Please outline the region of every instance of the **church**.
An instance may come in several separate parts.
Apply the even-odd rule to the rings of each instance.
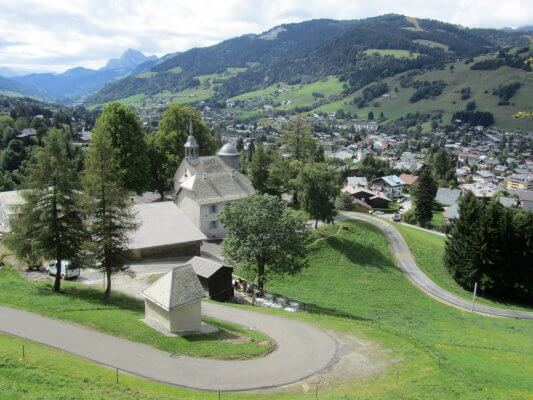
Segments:
[[[210,240],[221,239],[226,235],[226,231],[219,220],[219,215],[227,204],[252,195],[254,191],[251,181],[244,175],[239,172],[239,152],[233,144],[227,143],[219,150],[215,156],[199,156],[199,150],[197,142],[194,136],[191,123],[189,127],[189,135],[185,144],[185,157],[173,177],[175,198],[175,203],[188,217],[197,228]]]

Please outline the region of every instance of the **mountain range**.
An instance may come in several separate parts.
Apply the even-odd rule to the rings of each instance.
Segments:
[[[224,108],[227,100],[241,102],[266,95],[275,112],[332,111],[342,110],[363,115],[371,111],[394,119],[423,110],[448,120],[454,112],[464,109],[466,101],[474,101],[485,111],[493,111],[497,123],[507,127],[523,126],[511,118],[514,112],[530,108],[529,98],[533,93],[530,65],[523,62],[533,54],[528,26],[517,29],[473,29],[434,20],[388,14],[359,20],[343,20],[321,19],[277,26],[261,34],[249,34],[226,40],[212,46],[169,54],[159,59],[129,49],[119,59],[111,59],[101,70],[74,68],[61,74],[35,74],[7,79],[0,77],[0,90],[33,95],[58,101],[82,101],[93,109],[112,101],[120,101],[134,107],[159,107],[166,102],[195,103],[203,100],[216,107]],[[517,83],[521,85],[512,99],[493,94]],[[249,117],[250,109],[235,107],[233,111]],[[288,94],[279,95],[284,89]]]
[[[393,14],[359,20],[341,21],[322,19],[278,26],[262,34],[251,34],[227,40],[213,46],[194,49],[166,58],[139,75],[132,74],[125,78],[108,84],[87,99],[87,103],[98,104],[142,94],[152,96],[162,92],[178,93],[201,85],[202,77],[232,71],[231,76],[218,83],[211,98],[221,100],[282,82],[290,84],[309,83],[334,75],[346,84],[345,93],[352,93],[370,83],[404,71],[434,68],[456,59],[481,55],[507,47],[524,46],[529,44],[529,38],[522,32],[487,29],[472,29],[433,20],[412,18]],[[395,50],[408,53],[408,57],[381,56],[373,51],[383,52]]]
[[[127,49],[120,58],[111,58],[105,66],[97,70],[80,67],[76,67],[61,73],[35,73],[27,75],[17,76],[13,72],[9,78],[4,71],[4,77],[0,79],[0,91],[12,92],[39,97],[50,100],[67,102],[87,95],[96,91],[108,83],[127,76],[136,70],[140,65],[145,64],[152,66],[159,59],[155,56],[146,56],[137,50]],[[0,70],[0,77],[3,71]]]

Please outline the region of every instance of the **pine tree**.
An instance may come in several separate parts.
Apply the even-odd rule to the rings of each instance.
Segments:
[[[73,265],[78,265],[81,246],[86,236],[83,221],[83,215],[78,192],[78,177],[75,167],[75,161],[67,158],[67,146],[68,140],[63,132],[52,129],[44,139],[44,147],[38,149],[28,168],[28,174],[25,180],[26,189],[22,195],[25,201],[20,210],[20,216],[13,223],[11,236],[7,244],[26,240],[26,245],[16,244],[15,252],[22,256],[25,252],[28,257],[34,258],[37,254],[44,258],[55,259],[57,270],[54,285],[54,291],[60,291],[61,285],[61,273],[63,261],[69,260]]]
[[[250,178],[254,187],[257,192],[262,193],[266,193],[269,185],[269,170],[270,160],[268,156],[265,152],[262,145],[259,145],[254,153],[250,164],[248,168]]]
[[[426,226],[432,218],[433,205],[437,189],[431,170],[428,166],[424,166],[414,189],[415,213],[418,223],[422,226]]]
[[[482,213],[482,205],[471,192],[467,192],[460,201],[459,218],[452,222],[450,233],[447,238],[445,247],[444,264],[458,283],[470,289],[473,288],[475,282],[479,280],[480,272],[478,269],[478,264],[480,248],[479,227],[479,220]]]
[[[111,137],[107,130],[95,129],[93,134],[86,161],[86,167],[83,178],[83,184],[87,209],[90,214],[89,231],[91,239],[85,243],[88,262],[105,273],[106,279],[105,297],[109,297],[111,289],[111,276],[117,272],[127,271],[125,264],[125,255],[130,234],[137,226],[129,201],[126,190],[122,185],[119,172],[120,168],[114,156],[115,151]]]

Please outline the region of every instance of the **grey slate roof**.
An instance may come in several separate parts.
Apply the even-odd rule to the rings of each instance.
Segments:
[[[499,203],[505,207],[510,208],[508,207],[512,207],[516,205],[517,201],[515,198],[510,197],[500,196],[498,199]]]
[[[198,204],[203,205],[223,202],[237,200],[254,194],[254,189],[249,179],[242,174],[236,171],[231,172],[209,173],[193,175],[181,184],[180,190],[188,190],[191,194],[191,196]]]
[[[130,242],[128,246],[129,250],[136,250],[201,241],[207,238],[190,220],[181,209],[176,206],[174,202],[168,201],[164,202],[159,202],[140,204],[132,206],[139,224],[138,228],[130,234]]]
[[[231,169],[219,156],[202,156],[197,158],[197,162],[191,163],[189,159],[183,159],[181,163],[174,176],[174,180],[178,180],[185,174],[187,170],[190,172],[190,176],[198,174],[208,173],[207,174],[226,171],[230,173]]]
[[[377,182],[381,180],[382,181],[388,185],[388,186],[393,187],[401,186],[405,184],[403,180],[401,180],[398,176],[394,175],[390,175],[388,176],[384,176],[373,180],[372,182]]]
[[[168,311],[180,307],[205,297],[205,293],[193,268],[189,263],[175,268],[165,274],[142,292],[142,296]]]
[[[459,205],[460,204],[456,203],[444,211],[443,216],[449,220],[459,218]]]
[[[186,143],[185,143],[184,147],[189,148],[197,148],[199,147],[195,138],[192,134],[190,134],[187,139]]]
[[[22,130],[21,131],[17,136],[17,138],[24,138],[37,135],[36,134],[36,130],[33,128],[26,128]]]
[[[368,185],[367,178],[365,177],[347,177],[347,183],[348,185],[359,186],[366,186]]]
[[[224,156],[236,156],[240,154],[235,145],[231,143],[227,143],[218,151],[217,155]]]
[[[435,200],[445,206],[450,206],[456,203],[462,192],[458,189],[446,188],[439,187],[436,194]]]
[[[194,270],[197,275],[205,278],[209,278],[222,268],[232,268],[222,263],[202,257],[195,256],[189,261],[191,264]]]

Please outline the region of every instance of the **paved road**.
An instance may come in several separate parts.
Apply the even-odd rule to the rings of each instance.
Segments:
[[[171,356],[170,354],[145,345],[110,336],[84,327],[22,311],[0,306],[0,332],[22,337],[43,344],[137,375],[169,384],[204,390],[218,390],[229,391],[248,390],[279,386],[297,382],[322,370],[332,364],[338,347],[336,341],[326,333],[310,325],[294,320],[212,303],[204,303],[202,306],[204,314],[261,331],[273,339],[277,345],[277,349],[265,357],[256,359],[241,361],[224,361]]]
[[[338,219],[356,219],[368,222],[379,228],[388,238],[391,246],[393,254],[401,268],[410,280],[422,290],[444,302],[459,308],[470,311],[472,306],[472,302],[457,296],[445,290],[436,284],[428,277],[427,277],[417,265],[400,233],[392,226],[388,223],[377,218],[363,214],[350,212],[343,212]],[[502,317],[506,317],[526,319],[533,319],[533,312],[513,310],[488,306],[480,304],[476,304],[474,310],[478,313]]]

